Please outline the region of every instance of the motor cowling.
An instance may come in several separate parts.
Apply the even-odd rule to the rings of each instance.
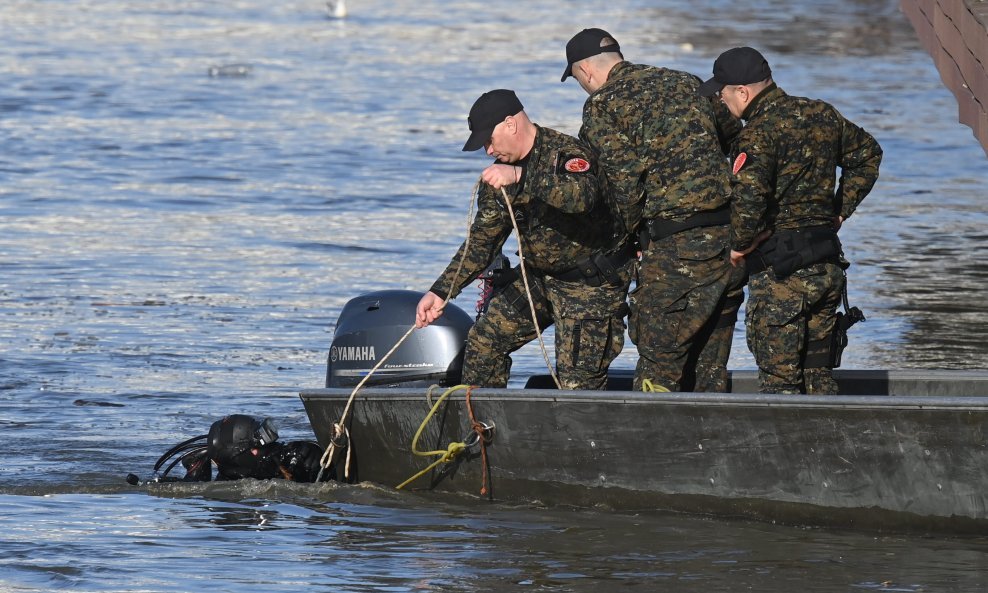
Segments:
[[[404,290],[384,290],[365,294],[351,299],[340,312],[327,361],[326,387],[353,387],[364,378],[405,334],[415,321],[416,307],[424,293]],[[386,386],[428,386],[434,384],[449,386],[458,384],[462,373],[463,350],[468,332],[473,323],[472,317],[450,302],[441,317],[427,327],[415,330],[369,379],[365,385]]]

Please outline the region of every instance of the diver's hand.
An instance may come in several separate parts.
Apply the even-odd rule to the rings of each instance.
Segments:
[[[484,169],[481,175],[481,179],[486,183],[496,189],[515,184],[519,181],[522,171],[521,167],[504,164],[493,164]]]
[[[440,317],[443,313],[443,309],[445,305],[444,300],[436,294],[430,291],[425,294],[420,300],[416,308],[415,328],[424,328]]]

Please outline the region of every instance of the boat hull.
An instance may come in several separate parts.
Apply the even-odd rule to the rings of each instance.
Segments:
[[[649,394],[627,391],[584,392],[531,389],[475,389],[470,398],[475,420],[496,426],[486,452],[486,479],[479,445],[421,477],[406,488],[457,492],[498,501],[516,501],[625,509],[657,509],[768,520],[785,523],[895,530],[917,530],[983,533],[988,524],[988,373],[891,373],[883,371],[855,371],[837,375],[844,391],[852,393],[885,385],[878,395],[794,396],[742,393],[704,394]],[[395,487],[420,471],[434,460],[411,453],[411,440],[431,408],[424,389],[362,390],[356,397],[347,423],[354,462],[352,478]],[[463,390],[445,400],[424,427],[419,450],[445,450],[449,443],[466,441],[472,430]],[[350,396],[350,390],[316,389],[300,393],[317,439],[325,448]],[[732,373],[735,392],[754,383],[753,373]]]

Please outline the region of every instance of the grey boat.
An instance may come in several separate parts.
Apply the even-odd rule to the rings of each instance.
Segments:
[[[440,349],[428,352],[428,336],[395,352],[395,365],[409,371],[407,383],[390,373],[387,386],[367,386],[351,397],[357,373],[340,365],[369,365],[368,348],[381,357],[383,346],[348,344],[348,340],[371,342],[381,335],[393,345],[396,326],[407,327],[417,294],[388,290],[352,300],[361,313],[381,311],[382,324],[348,324],[346,308],[340,319],[333,348],[355,348],[359,356],[329,357],[326,388],[304,390],[300,395],[318,442],[327,448],[341,418],[348,431],[347,450],[332,469],[342,479],[345,454],[350,454],[349,479],[418,491],[486,501],[706,514],[791,524],[909,532],[985,533],[988,528],[988,371],[836,370],[841,393],[835,396],[758,395],[755,371],[732,371],[730,393],[644,393],[630,391],[630,371],[613,371],[608,392],[587,392],[550,390],[548,377],[532,377],[524,389],[472,389],[449,390],[427,389],[428,382],[452,385],[457,379],[456,335],[469,325],[469,318],[447,310],[445,326],[425,328],[443,334]],[[432,362],[409,362],[409,358],[438,354]],[[414,454],[411,441],[421,429],[416,448],[433,456]],[[456,450],[445,462],[437,452]],[[445,379],[434,370],[447,368]]]

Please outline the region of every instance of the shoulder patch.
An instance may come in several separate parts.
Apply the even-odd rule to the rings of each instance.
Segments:
[[[583,173],[589,171],[591,167],[589,161],[578,157],[570,158],[564,162],[563,167],[567,172],[574,173]]]
[[[746,162],[747,158],[747,154],[741,151],[737,156],[733,163],[732,170],[733,174],[737,175]]]

